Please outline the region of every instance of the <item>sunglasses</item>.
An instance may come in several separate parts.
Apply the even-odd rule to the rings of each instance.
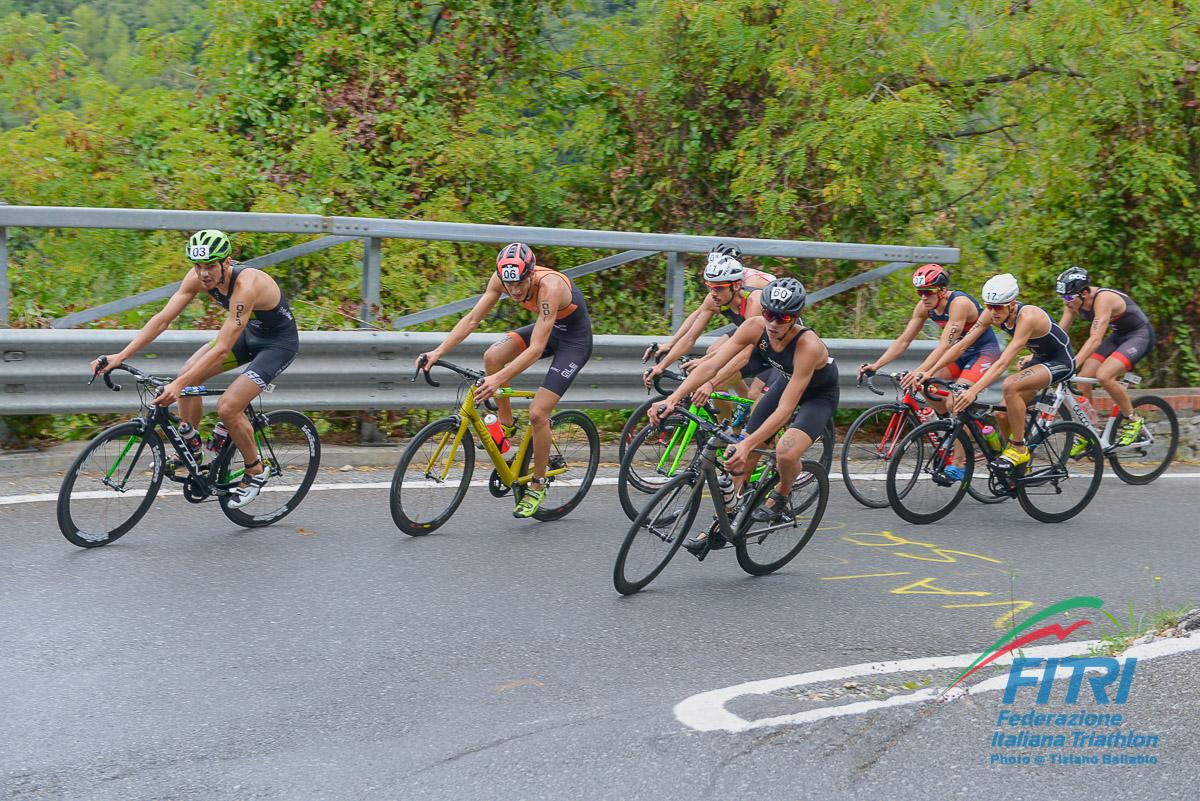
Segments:
[[[1063,301],[1069,303],[1076,299],[1079,295],[1067,294],[1061,294],[1060,297]]]
[[[916,292],[920,297],[927,297],[936,295],[940,291],[936,289],[917,289]]]
[[[765,310],[763,310],[762,315],[768,322],[785,323],[792,323],[798,319],[798,315],[777,313]]]
[[[710,289],[723,289],[732,287],[733,282],[705,282],[705,286]]]
[[[1005,303],[1003,304],[985,304],[987,309],[993,311],[1002,311],[1007,310],[1009,303]]]

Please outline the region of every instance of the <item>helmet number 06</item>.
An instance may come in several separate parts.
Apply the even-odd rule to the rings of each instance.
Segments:
[[[208,259],[210,251],[210,246],[206,244],[190,244],[188,247],[188,255],[190,259],[197,260]]]
[[[514,265],[507,265],[502,267],[500,273],[501,280],[505,282],[516,282],[520,281],[520,268]]]

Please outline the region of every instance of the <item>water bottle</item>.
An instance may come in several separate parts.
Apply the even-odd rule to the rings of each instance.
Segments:
[[[1093,406],[1084,395],[1080,395],[1075,398],[1093,428],[1099,428],[1098,416]]]
[[[720,488],[723,501],[726,508],[731,508],[736,498],[736,490],[733,479],[727,472],[721,471],[718,477],[718,484]]]
[[[203,445],[200,435],[188,422],[184,421],[179,428],[179,433],[191,453],[195,456],[200,455]]]
[[[1002,449],[1002,443],[999,435],[993,426],[985,425],[981,427],[980,431],[984,439],[995,452],[1000,452]]]
[[[228,432],[223,422],[219,421],[214,428],[206,445],[207,450],[214,455],[220,452],[225,445],[228,439]]]
[[[484,423],[487,430],[501,452],[504,453],[509,450],[510,445],[498,420],[497,416],[489,413],[484,418]]]
[[[934,410],[930,407],[926,406],[927,407],[922,407],[918,410],[917,414],[920,424],[923,424],[935,418],[936,414]]]

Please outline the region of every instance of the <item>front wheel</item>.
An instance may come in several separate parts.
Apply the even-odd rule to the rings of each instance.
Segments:
[[[946,516],[961,502],[973,477],[974,465],[974,447],[962,427],[947,418],[928,422],[912,430],[898,445],[889,463],[885,485],[890,505],[901,518],[911,523],[921,525],[931,523]],[[954,480],[944,472],[954,462],[956,451],[964,459],[962,480]]]
[[[841,452],[841,473],[848,491],[857,502],[869,508],[884,508],[888,506],[885,481],[889,460],[901,440],[920,423],[916,415],[903,404],[885,403],[870,408],[863,412],[848,429]]]
[[[165,455],[163,444],[157,432],[142,421],[130,421],[108,428],[85,447],[66,472],[57,500],[57,517],[60,530],[67,540],[78,547],[93,548],[109,544],[128,532],[148,511],[162,483]]]
[[[627,517],[631,520],[635,519],[640,511],[641,504],[679,472],[689,467],[695,454],[695,424],[678,416],[672,416],[663,421],[661,427],[648,425],[636,434],[621,460],[618,476],[617,490],[618,498]]]
[[[475,462],[475,446],[470,432],[458,417],[449,417],[432,422],[420,430],[407,445],[394,472],[390,492],[390,508],[393,521],[402,532],[411,536],[422,536],[430,533],[448,521],[463,500],[468,489]]]
[[[650,500],[631,525],[621,546],[614,566],[613,579],[616,590],[623,595],[635,594],[656,578],[675,554],[689,533],[699,508],[702,496],[701,477],[693,471],[686,471],[668,481]]]
[[[794,514],[779,522],[771,524],[754,522],[749,513],[765,500],[768,493],[776,488],[777,481],[760,481],[757,491],[745,514],[745,536],[739,536],[736,546],[736,556],[741,569],[752,575],[765,575],[780,569],[793,559],[808,543],[820,525],[829,498],[829,478],[825,467],[818,462],[805,460],[789,494],[789,505]]]
[[[599,435],[594,423],[585,413],[574,409],[555,413],[550,419],[551,441],[545,488],[545,497],[533,517],[540,521],[552,521],[563,517],[572,511],[586,496],[592,484],[599,466],[600,452]],[[519,476],[531,475],[534,448],[531,442],[521,463]],[[527,485],[517,485],[514,489],[514,498],[519,501]]]
[[[1134,412],[1143,418],[1143,428],[1136,441],[1128,446],[1118,446],[1109,451],[1109,462],[1115,474],[1126,483],[1136,485],[1151,483],[1168,468],[1175,455],[1180,439],[1179,423],[1174,409],[1162,398],[1148,395],[1132,399]],[[1119,414],[1113,427],[1114,437],[1128,419]]]
[[[1075,516],[1085,509],[1101,486],[1104,459],[1098,439],[1091,429],[1075,422],[1056,422],[1036,431],[1030,439],[1030,461],[1025,465],[1023,474],[1016,477],[1018,502],[1033,519],[1048,523],[1062,522]]]
[[[221,509],[228,519],[238,525],[249,528],[266,526],[279,521],[295,510],[306,496],[318,474],[320,463],[320,440],[315,424],[303,414],[289,410],[278,410],[265,414],[265,425],[256,426],[254,433],[259,456],[272,473],[269,483],[255,499],[239,509],[228,506],[233,497],[228,495],[220,497]]]

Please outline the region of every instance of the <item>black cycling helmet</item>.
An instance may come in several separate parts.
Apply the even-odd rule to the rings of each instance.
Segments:
[[[1086,270],[1077,266],[1072,266],[1059,275],[1056,282],[1056,292],[1060,295],[1078,295],[1091,284]]]
[[[800,281],[790,277],[784,277],[768,283],[761,291],[761,303],[763,310],[779,314],[799,315],[805,307],[807,298],[806,291]]]
[[[717,255],[730,257],[734,259],[741,260],[741,251],[737,246],[723,243],[719,243],[709,251],[710,257]]]

